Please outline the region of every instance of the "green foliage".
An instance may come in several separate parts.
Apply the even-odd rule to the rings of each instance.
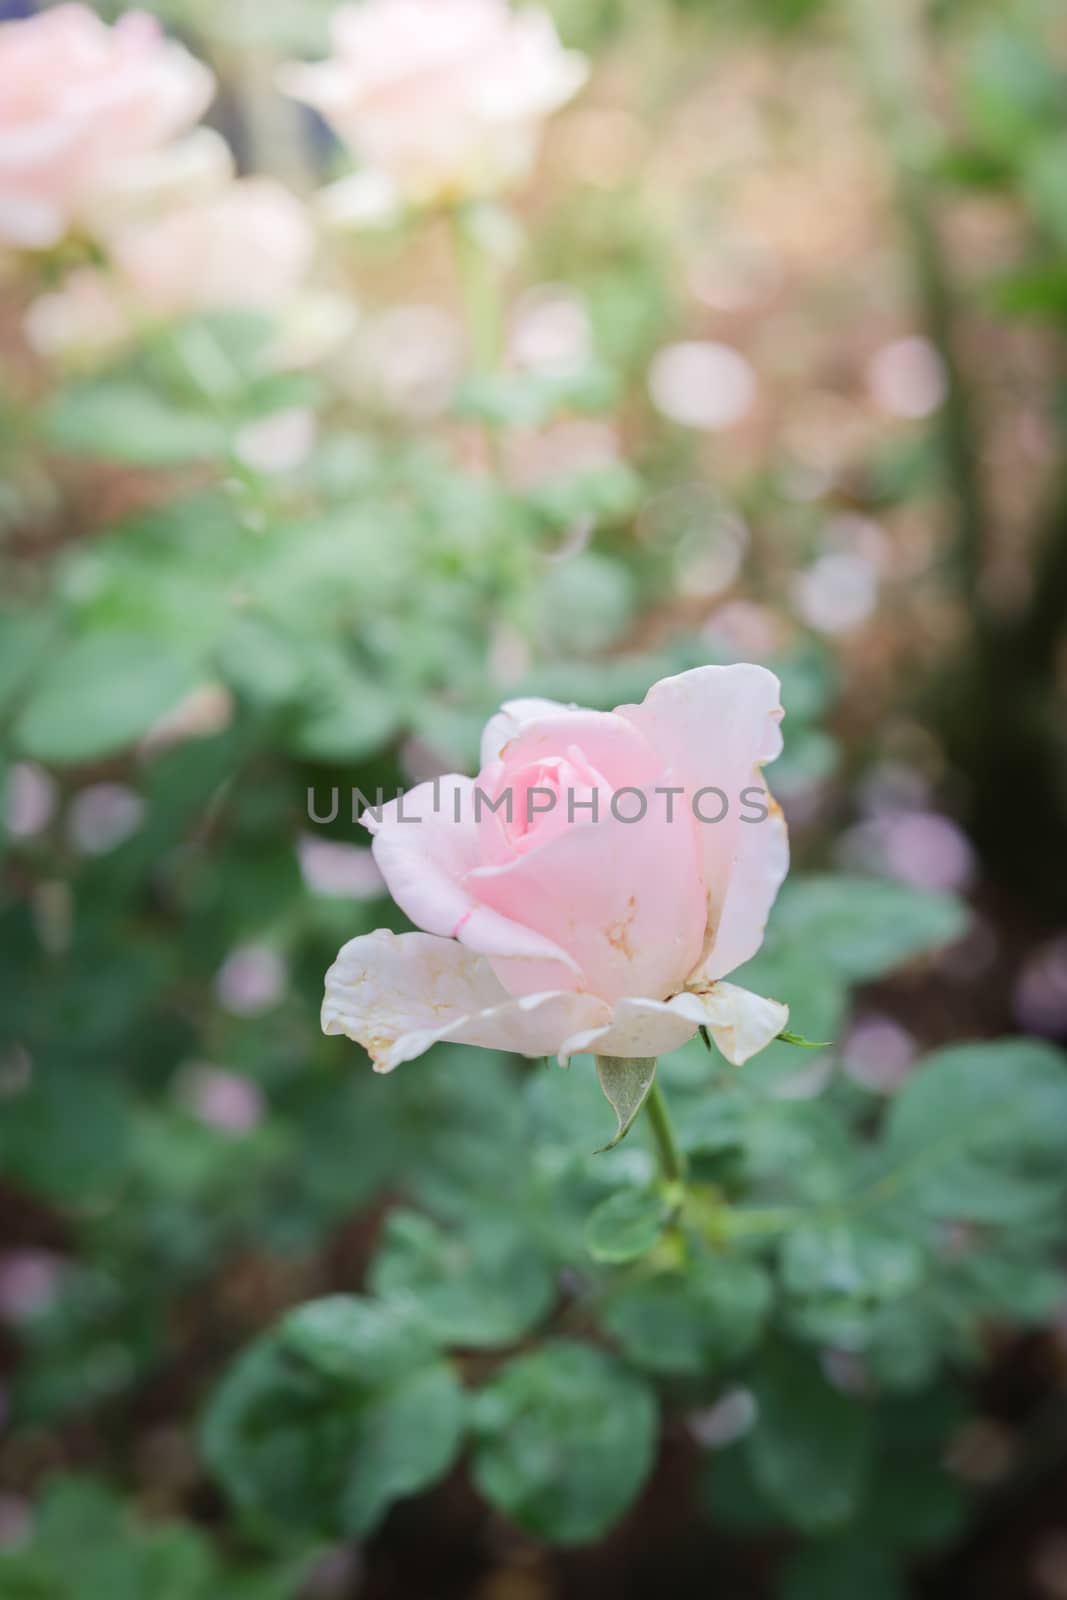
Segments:
[[[118,1498],[97,1479],[70,1476],[50,1478],[37,1503],[29,1541],[0,1549],[0,1590],[7,1600],[145,1600],[215,1600],[222,1592],[236,1600],[288,1600],[299,1580],[299,1565],[291,1563],[260,1573],[225,1566],[210,1543],[186,1523],[141,1521],[126,1512]]]
[[[384,1301],[408,1304],[432,1332],[444,1342],[468,1347],[503,1346],[514,1342],[543,1318],[556,1295],[549,1262],[537,1253],[519,1222],[506,1216],[471,1216],[461,1230],[445,1228],[414,1212],[396,1210],[389,1215],[369,1275],[370,1285]]]
[[[648,1273],[618,1286],[606,1301],[602,1321],[632,1363],[659,1375],[697,1377],[725,1372],[755,1345],[763,1329],[773,1298],[772,1283],[766,1271],[754,1261],[694,1246],[678,1266]]]
[[[202,1432],[205,1460],[239,1505],[266,1530],[364,1534],[374,1527],[394,1501],[432,1484],[447,1471],[459,1447],[464,1423],[464,1394],[452,1369],[438,1357],[432,1340],[408,1313],[354,1297],[340,1296],[302,1306],[241,1356],[212,1401]]]
[[[811,1357],[785,1348],[771,1347],[764,1356],[754,1384],[758,1418],[744,1445],[753,1480],[782,1519],[805,1532],[818,1533],[846,1524],[862,1499],[870,1467],[873,1443],[870,1416],[863,1406],[830,1386]]]
[[[653,1191],[621,1190],[598,1205],[587,1220],[585,1237],[590,1253],[597,1261],[618,1263],[634,1259],[647,1253],[658,1242],[670,1217],[670,1207],[661,1195]]]
[[[477,1437],[473,1461],[474,1480],[489,1502],[531,1532],[560,1544],[582,1544],[600,1536],[626,1511],[651,1469],[656,1444],[657,1410],[651,1390],[612,1359],[587,1345],[557,1340],[505,1364],[473,1404],[473,1424]]]
[[[18,751],[43,762],[78,765],[123,750],[140,737],[197,684],[196,666],[180,648],[163,645],[149,634],[118,630],[83,637],[52,656],[19,714],[12,734]]]

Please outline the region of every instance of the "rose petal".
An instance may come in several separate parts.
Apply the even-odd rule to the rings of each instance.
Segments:
[[[741,822],[738,832],[735,862],[710,948],[697,973],[688,980],[691,987],[699,987],[737,969],[752,958],[761,947],[769,914],[789,866],[788,830],[780,808],[761,781],[757,772],[753,776],[753,784],[764,788],[769,814],[763,822]]]
[[[552,757],[567,756],[574,760],[573,752],[579,752],[596,773],[614,787],[651,785],[662,772],[662,764],[655,750],[630,720],[618,715],[577,708],[561,708],[531,716],[500,751],[506,772]]]
[[[707,1028],[723,1056],[733,1065],[740,1066],[764,1048],[788,1025],[789,1007],[728,983],[716,983],[704,994],[685,991],[666,1001],[638,998],[618,1001],[609,1025],[567,1037],[559,1049],[561,1062],[580,1052],[627,1057],[661,1056],[687,1043],[701,1025]]]
[[[670,1008],[669,1002],[641,999],[624,999],[617,1002],[610,1024],[569,1036],[560,1047],[559,1056],[563,1064],[574,1054],[589,1052],[593,1054],[626,1057],[658,1057],[682,1046],[696,1033],[697,1025]]]
[[[486,960],[467,951],[455,941],[426,934],[396,935],[386,929],[347,942],[327,974],[322,1016],[323,1032],[350,1036],[370,1052],[376,1071],[387,1072],[441,1040],[535,1056],[555,1054],[569,1033],[605,1022],[609,1009],[589,995],[561,991],[514,999],[503,989]]]
[[[772,1042],[788,1026],[789,1008],[783,1003],[762,997],[734,984],[718,981],[702,994],[687,990],[665,1003],[678,1015],[707,1028],[719,1050],[732,1065],[740,1066]]]
[[[479,862],[478,832],[474,819],[473,780],[450,774],[435,782],[427,782],[382,807],[380,817],[370,810],[360,819],[374,835],[373,855],[394,900],[415,924],[430,933],[458,939],[467,948],[481,954],[552,963],[547,973],[558,975],[558,982],[540,983],[539,988],[574,988],[580,971],[575,960],[556,943],[482,903],[465,881]]]
[[[780,754],[780,685],[774,674],[759,666],[740,664],[729,666],[705,666],[658,682],[640,705],[619,707],[617,712],[634,723],[656,750],[674,782],[685,786],[688,812],[695,796],[702,788],[717,788],[727,796],[728,809],[722,821],[696,824],[707,897],[707,931],[702,959],[710,957],[726,910],[730,919],[724,927],[724,960],[715,962],[718,971],[734,970],[723,963],[730,948],[748,948],[754,927],[762,925],[777,889],[782,858],[781,822],[742,823],[741,792],[755,784],[754,769]],[[738,891],[734,905],[727,907],[731,881],[743,858],[746,888]],[[714,797],[700,802],[707,815],[722,804]],[[749,889],[757,898],[750,908],[744,901]]]
[[[480,764],[483,769],[499,758],[504,746],[515,737],[526,723],[538,717],[549,716],[570,709],[561,703],[545,699],[530,697],[505,702],[500,711],[492,716],[484,729],[481,743]]]
[[[705,925],[705,902],[699,867],[696,825],[686,812],[669,819],[661,797],[650,794],[645,815],[629,823],[608,812],[595,824],[577,824],[507,864],[473,869],[464,881],[470,893],[505,917],[521,916],[523,924],[568,953],[582,971],[583,987],[610,1003],[627,996],[664,995],[680,988],[700,949]],[[508,962],[496,963],[496,972],[512,993],[544,986],[543,978]],[[624,817],[637,809],[634,795],[619,803]]]

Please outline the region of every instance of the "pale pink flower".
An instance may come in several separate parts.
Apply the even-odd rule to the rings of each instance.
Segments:
[[[314,235],[304,207],[284,186],[266,177],[237,180],[216,194],[175,208],[153,220],[119,229],[110,241],[111,256],[120,281],[142,312],[161,317],[234,306],[268,310],[287,304],[299,290],[313,256]]]
[[[448,775],[365,812],[375,859],[397,904],[423,932],[396,935],[384,929],[350,940],[327,975],[322,1021],[327,1034],[345,1034],[367,1047],[378,1071],[387,1071],[442,1039],[536,1056],[577,1054],[650,1057],[678,1048],[705,1025],[727,1059],[740,1065],[786,1026],[788,1008],[721,980],[755,955],[789,859],[785,823],[763,785],[759,767],[781,753],[779,681],[763,667],[702,667],[656,683],[642,703],[602,713],[542,700],[510,701],[486,726],[479,779]]]
[[[110,28],[86,5],[66,3],[32,18],[0,24],[0,242],[31,249],[51,247],[92,212],[99,193],[124,162],[156,150],[194,123],[211,99],[215,84],[210,70],[162,33],[156,20],[144,12],[129,12]]]
[[[241,308],[286,315],[299,305],[314,249],[314,233],[305,208],[284,186],[267,178],[247,178],[230,182],[217,191],[185,201],[159,213],[121,222],[109,236],[110,270],[80,267],[54,290],[38,297],[28,309],[24,325],[32,346],[51,359],[96,359],[132,342],[140,326],[207,312]]]
[[[281,80],[287,92],[317,108],[368,168],[383,175],[407,202],[429,203],[494,192],[522,178],[533,164],[541,121],[576,93],[587,73],[583,57],[562,47],[548,12],[534,8],[513,12],[505,0],[364,0],[364,4],[343,6],[333,15],[333,58],[317,65],[288,67]]]

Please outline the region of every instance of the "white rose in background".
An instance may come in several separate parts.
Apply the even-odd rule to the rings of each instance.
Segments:
[[[0,24],[0,243],[23,249],[49,249],[98,211],[104,194],[124,164],[162,148],[198,120],[214,93],[214,77],[179,44],[166,38],[153,16],[139,12],[126,13],[110,28],[87,6],[69,3],[28,19]]]
[[[505,0],[367,0],[363,5],[342,7],[333,18],[334,57],[320,64],[288,67],[281,76],[283,89],[318,110],[374,177],[380,211],[383,182],[404,203],[432,204],[496,193],[524,177],[534,162],[541,121],[575,94],[587,75],[583,56],[563,49],[550,16],[540,8],[513,12]]]

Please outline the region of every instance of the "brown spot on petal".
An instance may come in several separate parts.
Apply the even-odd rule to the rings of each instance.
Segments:
[[[610,946],[624,956],[627,961],[633,960],[634,954],[630,937],[630,932],[637,915],[637,906],[636,899],[632,894],[628,900],[625,915],[605,928],[605,937]]]

